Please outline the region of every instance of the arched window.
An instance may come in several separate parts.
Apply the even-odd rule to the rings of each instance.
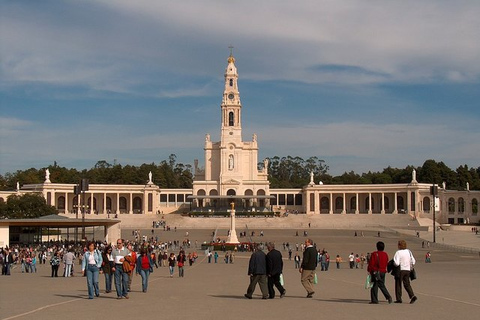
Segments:
[[[385,211],[389,211],[390,210],[390,206],[389,199],[387,196],[384,196],[384,209]]]
[[[229,155],[228,165],[228,169],[231,170],[235,169],[234,168],[234,157],[233,155]]]
[[[320,200],[320,212],[323,213],[328,213],[330,209],[330,202],[328,197],[322,197]]]
[[[397,208],[399,211],[403,211],[405,210],[405,206],[404,199],[402,196],[397,196]]]
[[[337,197],[335,200],[335,209],[336,211],[340,211],[343,210],[343,197]]]
[[[142,203],[142,199],[140,197],[137,197],[133,198],[133,212],[138,214],[142,212],[142,207],[143,207]]]
[[[449,198],[448,201],[448,211],[451,215],[452,214],[455,212],[455,200],[453,198]]]
[[[460,213],[464,213],[465,211],[465,201],[461,196],[458,200],[458,212]]]
[[[59,198],[58,196],[57,205],[57,209],[62,210],[66,209],[65,208],[65,198],[64,196],[60,196]]]
[[[230,112],[229,113],[229,126],[234,126],[234,112],[232,111]]]
[[[120,197],[119,200],[119,208],[122,212],[123,209],[123,213],[125,213],[127,209],[127,199],[124,197]]]
[[[106,200],[106,209],[108,210],[112,210],[112,199],[109,197],[107,197]]]
[[[233,86],[233,79],[229,79],[229,84],[232,88]]]
[[[216,189],[212,189],[211,191],[210,189],[209,195],[214,196],[218,195],[218,193]]]
[[[227,195],[230,196],[234,196],[236,195],[236,191],[234,189],[230,189],[227,191]]]
[[[351,198],[350,201],[350,209],[352,210],[356,210],[356,196],[355,196]]]
[[[477,215],[478,211],[478,201],[475,197],[472,201],[472,213],[473,215]]]
[[[430,211],[430,205],[431,201],[429,197],[424,197],[423,200],[423,210],[425,213],[429,213]]]

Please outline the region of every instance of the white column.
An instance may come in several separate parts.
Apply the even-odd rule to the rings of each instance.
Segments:
[[[320,214],[320,197],[319,199],[320,195],[318,192],[314,191],[314,213],[316,214]]]
[[[330,209],[329,214],[333,214],[333,195],[334,194],[330,193]]]
[[[103,214],[106,214],[107,212],[106,206],[107,200],[107,194],[108,193],[104,192],[103,197]]]
[[[118,192],[116,195],[116,214],[120,214],[119,201],[120,194]]]
[[[65,214],[69,213],[69,205],[68,196],[68,192],[65,192]]]
[[[368,214],[372,214],[372,205],[371,192],[369,192],[369,197],[368,199],[369,203],[369,207]]]
[[[407,189],[407,207],[406,209],[409,214],[411,214],[411,193],[409,189]]]
[[[93,214],[94,212],[94,205],[93,207],[94,201],[94,195],[93,191],[90,195],[90,205],[89,203],[90,210],[90,214]]]
[[[129,214],[133,214],[133,195],[130,191],[129,196]]]
[[[395,192],[394,195],[394,212],[392,213],[397,214],[398,214],[397,199],[397,192]]]
[[[382,197],[381,201],[382,199],[381,203],[382,205],[381,214],[385,214],[385,205],[384,201],[385,195],[382,191],[381,196]]]
[[[347,194],[343,193],[343,207],[342,214],[346,214],[346,195]]]
[[[356,205],[355,214],[359,214],[359,195],[360,194],[356,193]]]

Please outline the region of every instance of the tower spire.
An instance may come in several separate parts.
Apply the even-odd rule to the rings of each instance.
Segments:
[[[230,63],[234,63],[235,61],[235,60],[233,56],[233,50],[234,46],[230,45],[228,48],[230,49],[230,55],[228,59],[229,64]]]

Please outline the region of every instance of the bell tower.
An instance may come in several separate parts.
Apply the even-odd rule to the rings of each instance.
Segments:
[[[225,84],[222,101],[221,108],[222,121],[221,124],[221,141],[222,145],[230,143],[238,144],[242,141],[241,112],[241,108],[240,96],[238,88],[238,73],[235,64],[235,59],[232,53],[232,47],[230,47],[231,51],[228,60],[228,64],[225,73]]]
[[[211,141],[210,135],[206,134],[204,147],[205,155],[205,170],[199,169],[195,164],[195,178],[193,184],[193,196],[197,197],[199,205],[207,204],[211,206],[230,206],[229,197],[236,196],[235,205],[238,210],[244,206],[263,206],[268,203],[269,191],[268,173],[266,169],[258,169],[258,148],[257,135],[253,133],[251,141],[242,141],[242,119],[241,114],[242,108],[238,86],[238,74],[231,46],[230,54],[227,60],[228,62],[224,75],[225,80],[221,103],[221,130],[220,141]],[[240,197],[245,197],[244,201],[240,201]],[[207,199],[202,203],[203,199]]]

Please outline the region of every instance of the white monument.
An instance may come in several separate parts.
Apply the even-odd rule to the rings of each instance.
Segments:
[[[309,186],[311,186],[315,185],[314,178],[314,173],[312,170],[310,173],[310,179]]]
[[[48,167],[45,172],[45,183],[51,183],[50,178],[50,173]]]
[[[416,171],[417,170],[413,169],[412,174],[412,179],[411,183],[417,183],[416,176]]]
[[[226,242],[230,244],[236,244],[240,243],[237,237],[236,231],[235,218],[235,213],[234,202],[231,203],[230,219],[231,217],[230,226],[229,235]]]
[[[153,184],[152,177],[152,172],[150,171],[148,175],[149,181],[148,179],[148,183],[149,185]]]

